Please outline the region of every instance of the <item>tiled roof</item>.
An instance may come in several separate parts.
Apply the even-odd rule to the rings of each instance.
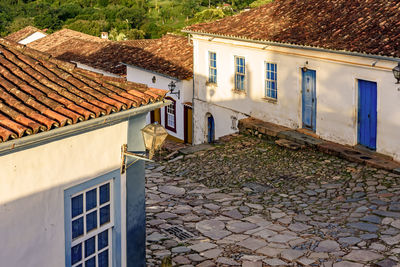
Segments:
[[[125,45],[137,48],[142,48],[143,52],[138,53],[135,55],[131,55],[122,62],[133,65],[149,70],[168,75],[183,80],[191,78],[193,75],[193,47],[186,37],[170,34],[166,34],[162,38],[153,40],[139,40],[123,41]]]
[[[224,36],[238,37],[250,39],[292,44],[304,46],[309,46],[335,50],[341,50],[387,56],[400,57],[400,1],[394,0],[278,0],[271,3],[242,13],[213,22],[189,26],[185,30],[201,33],[209,33]]]
[[[43,53],[4,39],[0,39],[0,142],[62,127],[123,110],[141,106],[152,102],[161,101],[167,92],[163,90],[150,88],[145,85],[127,82],[122,78],[112,78],[78,68],[73,64],[56,59],[47,54]]]
[[[10,34],[5,37],[7,39],[16,42],[18,42],[24,39],[37,32],[39,32],[43,33],[44,32],[32,26],[28,26],[16,32]]]
[[[114,42],[67,29],[65,29],[47,36],[31,43],[27,45],[34,49],[51,54],[59,59],[77,62],[121,76],[126,76],[126,67],[121,62],[137,66],[144,69],[164,74],[181,79],[187,79],[192,77],[192,68],[193,56],[192,47],[185,37],[169,34],[159,39],[152,39],[118,42]]]

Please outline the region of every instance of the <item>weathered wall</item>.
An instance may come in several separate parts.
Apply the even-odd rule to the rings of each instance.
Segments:
[[[391,70],[397,64],[389,61],[377,61],[373,59],[297,49],[282,48],[216,38],[210,41],[208,37],[194,35],[194,47],[195,97],[207,102],[246,114],[262,120],[286,126],[292,128],[298,128],[302,126],[301,78],[301,68],[307,64],[308,68],[316,71],[316,91],[317,97],[316,134],[324,139],[343,144],[353,145],[357,144],[357,117],[358,95],[357,79],[377,82],[378,98],[378,121],[377,152],[392,156],[400,161],[400,104],[400,94]],[[267,62],[277,63],[278,75],[278,99],[275,103],[264,99],[264,88],[265,68],[263,64]],[[245,93],[239,94],[233,91],[234,85],[234,56],[244,56],[246,60],[246,88]],[[208,51],[217,52],[217,67],[218,75],[217,86],[207,85],[208,69]],[[219,132],[215,135],[220,136],[230,132],[229,128],[225,128],[223,133]],[[198,122],[194,129],[203,128],[204,122]],[[214,118],[223,115],[221,111]]]
[[[0,238],[0,257],[2,266],[65,266],[64,210],[64,190],[78,184],[119,168],[121,157],[121,145],[127,143],[128,122],[124,122],[115,125],[78,135],[0,157]],[[122,235],[123,264],[125,255],[125,234]],[[121,188],[126,186],[123,176],[121,177]],[[120,213],[125,214],[124,204]],[[123,220],[122,230],[126,227]],[[126,191],[122,188],[122,192]]]
[[[170,78],[165,76],[141,69],[127,65],[127,80],[139,83],[145,84],[150,87],[167,90],[169,90],[168,85],[171,81],[176,82],[176,87],[175,91],[180,91],[180,100],[177,95],[168,93],[167,96],[170,97],[176,101],[176,132],[171,131],[167,130],[169,134],[181,140],[184,140],[184,107],[183,103],[192,101],[192,96],[193,86],[192,79],[188,80],[178,80],[174,78]],[[165,108],[161,108],[161,122],[164,127],[165,125]],[[154,75],[157,78],[155,83],[151,82]],[[148,114],[147,123],[150,123],[150,114]]]

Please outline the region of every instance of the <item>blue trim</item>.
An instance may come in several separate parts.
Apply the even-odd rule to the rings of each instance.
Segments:
[[[316,108],[317,103],[316,92],[316,70],[305,70],[307,71],[302,70],[302,127],[311,130],[315,132],[316,130]],[[309,86],[312,88],[307,88],[307,82],[310,82]],[[309,89],[312,91],[307,91]]]
[[[70,267],[71,265],[71,245],[72,241],[71,236],[71,223],[70,225],[71,217],[71,202],[70,200],[73,195],[94,186],[112,179],[114,180],[113,185],[114,190],[113,194],[114,208],[114,219],[112,253],[113,255],[113,266],[116,267],[121,266],[121,182],[119,169],[106,174],[82,183],[68,189],[64,190],[64,215],[65,243],[65,266]]]
[[[373,150],[376,150],[377,128],[377,84],[378,83],[359,79],[358,82],[358,134],[357,132],[358,139],[358,143],[364,146]]]

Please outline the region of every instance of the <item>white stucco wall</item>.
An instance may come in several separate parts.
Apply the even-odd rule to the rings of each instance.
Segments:
[[[324,139],[342,144],[357,145],[357,116],[358,94],[357,80],[360,79],[377,82],[378,121],[377,146],[377,152],[393,156],[396,160],[400,160],[400,107],[400,94],[391,70],[397,64],[393,62],[321,52],[298,49],[283,48],[217,38],[211,40],[207,37],[193,35],[194,53],[195,97],[210,104],[227,108],[228,114],[232,110],[266,121],[286,126],[294,129],[302,126],[301,69],[308,61],[308,68],[316,71],[316,93],[317,97],[316,134]],[[277,64],[278,74],[278,102],[271,102],[264,99],[264,85],[265,69],[264,65],[265,61]],[[246,60],[246,87],[245,94],[239,94],[233,91],[234,85],[234,56],[244,56]],[[208,51],[217,52],[217,86],[207,85],[208,71]],[[208,112],[209,106],[205,110],[205,105],[195,105],[196,122]],[[231,131],[227,128],[218,132],[215,136],[221,136]],[[213,115],[218,129],[217,121],[219,116],[225,116],[221,110],[217,115]],[[197,122],[195,129],[202,128],[205,123]],[[196,139],[196,144],[205,140]]]
[[[141,69],[133,66],[127,65],[127,80],[130,81],[145,84],[150,87],[167,90],[169,90],[168,85],[171,81],[176,82],[176,87],[175,91],[180,91],[180,100],[177,95],[169,93],[165,96],[170,97],[176,101],[176,132],[166,129],[170,135],[175,137],[181,140],[184,140],[184,102],[192,102],[193,88],[193,80],[181,80]],[[161,108],[161,124],[165,127],[165,108]],[[150,112],[147,117],[147,123],[150,123]],[[156,77],[156,83],[151,82],[153,77]]]
[[[200,144],[205,142],[205,140],[208,140],[208,123],[207,119],[209,115],[212,115],[214,119],[215,129],[215,140],[225,135],[236,133],[238,130],[237,126],[239,120],[247,117],[247,116],[237,111],[225,108],[222,106],[220,106],[196,99],[194,101],[194,119],[193,123],[194,127],[195,127],[193,131],[194,135],[194,144]]]
[[[1,266],[65,266],[64,199],[64,190],[78,184],[119,168],[121,157],[121,145],[127,143],[127,121],[115,125],[78,135],[29,149],[6,155],[0,157],[0,224],[0,252]],[[125,177],[121,176],[121,181],[122,203],[125,203]],[[125,204],[121,206],[122,221],[122,232],[125,228]],[[122,234],[122,242],[123,264],[126,250],[125,234]]]
[[[102,75],[113,77],[120,78],[120,76],[103,70],[97,69],[99,68],[94,68],[85,64],[79,63],[80,62],[71,61],[76,64],[78,68],[79,68],[91,71],[97,73],[104,74]]]
[[[42,38],[47,36],[46,35],[46,34],[40,32],[36,32],[32,34],[22,40],[21,39],[18,43],[25,45],[32,42]]]

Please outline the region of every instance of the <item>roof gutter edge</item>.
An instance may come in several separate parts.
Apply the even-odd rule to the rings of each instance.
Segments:
[[[6,154],[43,144],[58,140],[67,137],[112,125],[126,120],[133,116],[139,115],[170,104],[171,101],[165,100],[135,108],[115,113],[102,117],[92,119],[45,132],[40,133],[5,142],[0,144],[0,156]]]
[[[151,70],[141,67],[134,65],[130,63],[119,62],[122,64],[128,67],[130,67],[138,69],[142,71],[144,71],[157,75],[159,75],[165,78],[171,79],[177,81],[181,81],[181,79],[165,74],[155,71]]]
[[[261,44],[275,46],[287,48],[301,49],[314,51],[321,52],[325,52],[352,56],[356,56],[373,59],[385,60],[389,61],[400,62],[400,58],[370,54],[355,52],[346,51],[340,50],[334,50],[322,48],[305,46],[282,43],[267,41],[256,40],[238,37],[231,36],[227,36],[216,34],[199,32],[186,30],[182,30],[182,32],[190,34],[194,34],[208,36],[216,38],[220,38],[248,42],[252,43]]]

